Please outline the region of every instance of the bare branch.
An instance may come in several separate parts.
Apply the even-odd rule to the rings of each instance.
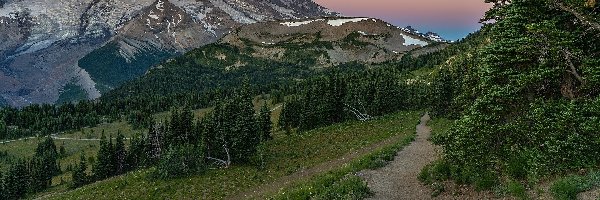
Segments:
[[[210,157],[206,157],[207,159],[212,160],[213,160],[224,166],[227,166],[227,161],[221,159]]]
[[[570,8],[559,1],[556,1],[556,3],[561,10],[568,12],[575,16],[578,20],[590,26],[597,31],[600,31],[600,24],[596,22],[588,20],[583,14],[579,13],[573,9]]]
[[[566,71],[571,73],[576,79],[582,83],[585,83],[585,81],[583,77],[577,72],[576,68],[571,59],[572,55],[569,51],[563,49],[562,51],[564,55],[568,65],[570,68],[570,70],[566,70]]]
[[[373,118],[370,115],[361,113],[360,111],[351,106],[347,104],[343,104],[357,117],[360,121],[367,121],[371,119]]]

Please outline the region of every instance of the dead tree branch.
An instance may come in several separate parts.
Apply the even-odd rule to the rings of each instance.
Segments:
[[[219,165],[224,166],[222,167],[227,168],[229,167],[231,163],[231,159],[230,155],[229,150],[226,146],[227,145],[223,145],[223,147],[225,151],[227,156],[227,160],[220,159],[212,157],[207,157],[207,159],[212,160]]]
[[[562,51],[567,62],[567,64],[570,68],[570,70],[565,70],[568,72],[572,74],[579,82],[584,83],[585,83],[585,81],[583,77],[578,73],[574,64],[572,61],[572,55],[568,50],[564,50],[564,48]]]
[[[358,120],[363,121],[367,121],[371,119],[372,119],[372,117],[366,113],[364,114],[355,108],[347,104],[343,104],[357,117]]]
[[[556,1],[556,4],[560,9],[573,15],[580,21],[587,25],[589,25],[591,28],[597,30],[595,31],[600,31],[600,24],[598,23],[587,19],[587,17],[573,9],[572,9],[565,5],[561,2],[560,1]]]

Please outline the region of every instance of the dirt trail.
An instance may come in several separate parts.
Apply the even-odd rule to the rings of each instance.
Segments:
[[[367,182],[370,189],[374,192],[374,195],[368,199],[383,199],[387,200],[398,199],[422,200],[433,199],[458,199],[462,200],[499,199],[490,192],[477,192],[469,187],[463,187],[450,183],[446,184],[446,191],[435,198],[431,196],[432,190],[428,187],[423,185],[417,178],[423,167],[439,158],[441,148],[434,145],[428,140],[431,134],[431,128],[427,126],[427,122],[430,121],[430,116],[426,113],[421,119],[420,124],[416,126],[417,132],[416,140],[404,148],[397,155],[394,160],[384,167],[376,170],[363,171],[360,175]],[[501,199],[513,199],[508,196]]]
[[[282,177],[269,183],[257,186],[251,190],[232,196],[225,198],[228,199],[236,200],[243,199],[266,199],[267,195],[271,195],[282,189],[300,181],[306,180],[318,174],[340,168],[345,164],[356,158],[369,154],[377,149],[391,145],[406,137],[405,135],[399,135],[387,139],[378,143],[359,149],[345,155],[340,158],[322,163],[310,168],[299,171],[287,176]]]
[[[436,147],[427,140],[430,136],[431,130],[427,124],[431,117],[427,114],[421,118],[420,124],[416,126],[417,132],[416,140],[399,152],[394,160],[386,166],[380,169],[363,172],[361,176],[366,180],[374,195],[371,199],[428,199],[431,195],[430,189],[420,183],[417,177],[423,167],[437,159]]]

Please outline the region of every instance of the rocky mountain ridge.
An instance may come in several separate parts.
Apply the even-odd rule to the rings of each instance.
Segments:
[[[312,57],[316,60],[306,59],[315,62],[314,66],[326,67],[351,62],[358,62],[368,64],[372,64],[401,59],[404,54],[412,50],[424,47],[432,43],[438,42],[406,29],[397,27],[378,19],[363,17],[359,18],[337,17],[327,17],[285,21],[256,23],[244,26],[227,35],[218,42],[237,47],[243,53],[251,54],[252,57],[264,58],[282,62],[301,62],[295,58]]]
[[[246,24],[265,21],[337,15],[309,0],[279,0],[263,1],[241,0],[123,0],[60,0],[7,0],[0,10],[0,95],[7,104],[13,106],[22,106],[34,103],[55,103],[59,98],[63,87],[69,83],[75,83],[83,88],[88,94],[89,98],[98,98],[100,92],[96,82],[98,74],[87,72],[90,67],[80,66],[80,59],[107,45],[111,47],[105,51],[106,55],[97,55],[108,60],[119,60],[111,63],[135,63],[140,54],[158,51],[162,54],[175,55],[217,40],[229,31]],[[118,68],[119,66],[100,65],[101,67]],[[103,83],[108,90],[113,85]]]

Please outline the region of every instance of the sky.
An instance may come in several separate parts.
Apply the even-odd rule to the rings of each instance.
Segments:
[[[480,28],[479,20],[491,5],[484,3],[484,0],[313,0],[317,3],[332,10],[340,13],[345,16],[366,17],[372,17],[381,19],[395,25],[403,27],[407,26],[411,26],[422,32],[432,31],[437,33],[446,39],[455,40],[463,38],[469,33],[476,31]]]

